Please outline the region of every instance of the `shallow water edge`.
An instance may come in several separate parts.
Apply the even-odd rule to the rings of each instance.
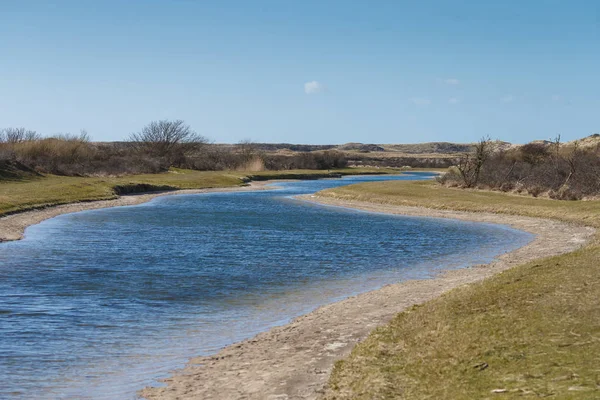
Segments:
[[[60,398],[131,398],[122,396],[119,393],[133,393],[142,386],[141,382],[148,382],[148,377],[168,376],[168,371],[184,363],[191,354],[215,354],[221,347],[230,343],[245,343],[239,341],[245,338],[253,336],[274,326],[281,326],[274,330],[283,329],[292,317],[309,313],[312,310],[320,311],[319,305],[335,302],[357,293],[363,293],[391,282],[398,282],[406,279],[419,279],[435,275],[441,268],[457,268],[489,261],[484,257],[480,262],[476,257],[471,260],[467,253],[472,253],[473,245],[485,245],[493,247],[481,249],[480,253],[486,254],[496,248],[489,238],[486,241],[485,236],[492,234],[496,228],[493,225],[488,229],[479,224],[455,224],[447,220],[448,223],[442,222],[442,220],[428,222],[421,218],[391,218],[381,214],[382,210],[367,209],[367,213],[356,213],[355,205],[335,205],[336,207],[350,207],[345,209],[322,207],[321,205],[310,205],[307,202],[290,198],[289,193],[307,192],[306,189],[309,186],[302,182],[282,183],[280,189],[261,193],[252,191],[252,193],[218,193],[232,190],[215,190],[208,194],[206,190],[198,193],[207,193],[205,196],[176,196],[171,198],[163,197],[160,201],[140,205],[134,208],[114,208],[102,212],[86,211],[81,213],[66,215],[33,228],[29,231],[28,240],[5,245],[4,258],[10,262],[10,254],[14,249],[16,252],[20,247],[22,256],[26,258],[11,257],[17,261],[16,266],[23,265],[23,260],[31,259],[33,263],[30,263],[33,268],[37,262],[42,274],[40,279],[48,273],[58,273],[56,268],[65,268],[62,279],[71,280],[74,271],[76,274],[88,274],[92,282],[105,275],[108,279],[107,284],[111,282],[111,276],[115,274],[129,274],[120,268],[112,268],[119,265],[120,258],[114,260],[118,263],[108,264],[101,258],[94,262],[92,259],[80,259],[78,262],[76,254],[62,249],[68,248],[72,243],[78,246],[77,242],[84,238],[84,246],[86,242],[93,246],[95,252],[103,249],[95,246],[106,246],[103,244],[107,240],[103,237],[106,232],[116,233],[125,228],[129,232],[128,226],[140,226],[145,233],[140,238],[152,240],[155,235],[149,233],[157,230],[161,233],[155,239],[173,241],[174,245],[183,239],[193,239],[193,237],[182,235],[180,230],[196,235],[201,232],[194,225],[186,221],[198,213],[203,215],[208,210],[216,210],[218,212],[213,217],[207,216],[208,219],[204,224],[220,238],[229,237],[233,234],[239,241],[249,240],[248,232],[252,237],[261,238],[260,241],[265,246],[267,242],[272,244],[266,247],[277,250],[279,244],[287,245],[287,244],[274,241],[281,234],[276,230],[269,234],[269,230],[282,223],[281,220],[270,215],[286,210],[302,225],[317,227],[318,230],[309,230],[309,232],[315,232],[317,241],[313,244],[319,246],[319,248],[303,246],[312,249],[314,259],[306,260],[304,252],[301,259],[295,258],[300,264],[287,264],[287,259],[274,259],[269,268],[281,269],[281,265],[288,265],[282,269],[309,269],[312,272],[319,272],[321,262],[333,255],[329,243],[337,234],[331,237],[325,235],[320,239],[322,232],[320,226],[328,226],[334,229],[333,232],[347,234],[346,226],[355,226],[356,222],[364,221],[369,224],[365,228],[373,223],[389,227],[380,231],[381,235],[374,241],[372,239],[374,236],[365,232],[366,237],[351,235],[347,244],[344,238],[334,241],[338,245],[351,245],[341,252],[335,262],[348,271],[356,270],[359,274],[345,271],[343,275],[323,275],[316,281],[316,284],[304,283],[292,287],[283,286],[278,289],[267,284],[263,289],[267,289],[267,298],[260,300],[257,296],[263,296],[265,294],[252,291],[240,297],[237,295],[228,298],[238,305],[252,305],[251,308],[244,306],[233,314],[225,314],[224,319],[215,319],[213,316],[206,320],[203,311],[205,300],[194,299],[199,295],[204,296],[209,293],[182,291],[174,286],[172,291],[170,288],[163,288],[167,291],[157,292],[161,297],[147,299],[137,296],[131,297],[134,303],[128,302],[122,304],[130,308],[132,303],[136,308],[138,303],[141,307],[152,306],[158,315],[154,315],[151,313],[141,319],[142,325],[128,325],[127,331],[115,332],[124,337],[122,339],[128,342],[129,338],[137,336],[136,331],[142,334],[144,329],[151,329],[144,333],[154,338],[150,348],[151,353],[141,353],[136,351],[127,357],[126,362],[130,364],[121,374],[110,374],[103,377],[99,375],[96,377],[85,378],[85,368],[79,368],[75,363],[73,371],[78,373],[81,383],[87,386],[79,386],[81,389],[87,387],[84,392],[70,391],[63,392]],[[427,227],[434,223],[433,229],[446,232],[445,234],[457,235],[457,238],[470,235],[471,241],[467,247],[470,249],[461,252],[458,250],[450,253],[456,253],[455,257],[451,257],[455,262],[449,263],[449,259],[444,257],[438,268],[432,268],[426,265],[408,270],[407,274],[388,274],[390,267],[396,266],[392,264],[384,264],[374,269],[373,274],[366,274],[360,268],[369,267],[369,256],[366,258],[361,253],[355,254],[354,251],[359,243],[379,252],[374,261],[381,265],[381,257],[387,258],[391,256],[389,245],[403,246],[402,242],[389,242],[394,231],[389,229],[397,229],[399,226],[407,224],[410,235],[405,237],[412,248],[413,245],[426,246],[427,249],[436,242],[430,240],[438,236]],[[167,272],[166,279],[186,277],[179,284],[187,285],[195,272],[193,270],[180,270],[177,264],[185,260],[178,257],[188,254],[185,258],[192,257],[193,260],[197,256],[193,253],[187,253],[187,249],[181,249],[185,253],[167,255],[161,259],[154,259],[162,264],[158,264],[152,275],[147,276],[159,282],[162,278],[158,278]],[[132,247],[145,246],[147,250],[137,254],[144,257],[152,253],[152,248],[138,241],[113,241],[108,255],[116,250],[117,253],[131,254]],[[248,260],[251,264],[243,266],[252,267],[252,260],[259,260],[268,255],[263,252],[264,247],[254,248],[250,254],[247,249],[235,246],[243,260]],[[30,258],[27,248],[38,252],[43,257],[50,250],[54,253],[56,264],[39,262],[43,260],[38,258]],[[142,362],[138,365],[135,357],[144,357],[155,353],[158,356],[163,357],[167,363],[160,368],[143,358],[137,359]],[[318,340],[314,343],[308,338],[301,344],[290,348],[284,343],[283,348],[294,357],[296,349],[319,344]],[[262,212],[257,226],[251,219],[248,222],[250,225],[244,228],[244,223],[240,222],[240,216],[258,215],[255,213]],[[334,353],[338,347],[343,347],[341,343],[349,343],[340,340],[324,344],[328,353]],[[97,333],[90,337],[74,336],[73,338],[82,337],[85,340],[87,339],[99,340],[98,345],[103,346],[103,340],[109,340],[108,344],[113,342],[113,336],[103,338]],[[161,215],[168,212],[171,216],[181,221],[176,223],[171,219],[162,219],[148,225],[149,218],[156,218],[155,215]],[[72,285],[65,286],[61,283],[51,291],[43,291],[44,296],[51,293],[59,293],[70,290]],[[218,247],[211,248],[211,264],[224,255]],[[334,181],[310,184],[310,193],[314,193],[312,189],[329,185],[337,185]],[[121,360],[125,354],[122,354],[118,347],[114,348],[115,352],[106,353],[107,348],[100,353],[113,357],[118,356]],[[76,309],[65,315],[79,320],[83,317],[88,318]],[[118,297],[109,301],[116,307],[115,312],[122,313],[121,302]],[[230,324],[241,316],[243,321],[250,321],[253,324],[240,326]],[[99,320],[97,322],[102,324],[102,329],[110,328],[114,318],[107,314],[107,325]],[[258,198],[268,200],[268,206],[260,207],[252,200]],[[105,305],[93,299],[82,299],[88,304],[95,307]],[[204,338],[200,342],[195,342],[197,334],[215,338],[207,343]],[[235,215],[235,221],[222,221],[226,224],[221,226],[221,218],[226,215]],[[113,282],[118,286],[107,286],[103,283],[102,286],[113,291],[122,285],[118,281]],[[504,241],[512,235],[509,229],[498,238]],[[64,303],[64,305],[77,304],[81,300],[65,298],[70,304]],[[145,328],[144,321],[149,318],[153,319],[158,317],[160,320],[155,320]],[[296,227],[284,235],[291,234],[293,238],[298,233]],[[137,377],[135,381],[122,374],[132,374]],[[290,276],[293,282],[295,279],[304,279],[304,276]],[[56,318],[50,316],[46,319],[53,324]],[[195,192],[182,193],[183,192],[167,193],[167,194],[194,194]],[[215,397],[212,394],[198,395],[198,397]],[[260,280],[255,282],[260,285],[255,287],[262,292]],[[305,218],[313,214],[312,222],[309,222]],[[242,231],[232,231],[232,227],[242,228]],[[72,284],[78,285],[81,278],[77,278]],[[155,301],[168,301],[169,304],[160,304]],[[482,234],[485,237],[480,239],[475,232]],[[54,245],[45,245],[49,241],[56,242]],[[302,236],[290,240],[304,240]],[[36,286],[43,282],[36,278]],[[323,225],[323,217],[326,217],[328,222]],[[279,200],[268,200],[267,198],[277,197]],[[236,279],[244,277],[235,275],[231,277]],[[173,298],[173,300],[162,300],[163,296],[167,296],[165,299]],[[210,326],[205,325],[202,321],[210,322]],[[85,264],[94,265],[91,270]],[[70,264],[76,267],[74,270],[68,266]],[[48,298],[52,303],[56,297]],[[437,263],[435,257],[429,260]],[[167,322],[173,320],[172,327]],[[242,191],[249,191],[250,188],[244,188]],[[92,241],[86,238],[91,234]],[[160,322],[160,331],[156,323]],[[55,352],[51,354],[62,354],[62,352]],[[510,240],[505,242],[506,245],[511,243]],[[212,227],[220,227],[215,231]],[[298,219],[298,213],[303,216]],[[419,232],[426,228],[430,230]],[[74,260],[63,263],[64,260]],[[49,287],[45,284],[39,287]],[[98,292],[104,294],[104,289]],[[187,336],[187,330],[192,336]],[[494,221],[480,221],[494,223]],[[92,318],[94,323],[97,317]],[[36,318],[36,321],[45,321]],[[288,250],[294,250],[292,246]],[[410,263],[414,263],[414,257]],[[89,300],[92,300],[92,303],[87,303]],[[154,308],[154,304],[160,308]],[[365,306],[359,305],[359,309]],[[258,313],[255,315],[246,313]],[[95,384],[96,378],[100,378]],[[251,384],[253,381],[251,378],[249,381]],[[255,279],[251,276],[245,277]],[[218,220],[209,218],[219,218]],[[308,262],[307,266],[302,266]],[[88,275],[78,275],[84,277]],[[55,287],[53,282],[49,282]],[[202,347],[198,343],[203,343]],[[268,316],[266,319],[261,317]],[[198,330],[202,326],[202,330]]]
[[[595,229],[548,220],[503,215],[430,210],[412,207],[398,207],[356,202],[335,200],[306,195],[301,199],[339,207],[347,207],[372,212],[439,218],[447,218],[506,225],[535,234],[535,239],[523,247],[499,256],[490,264],[439,273],[432,279],[409,281],[385,286],[380,289],[354,296],[338,302],[320,307],[312,312],[297,318],[287,325],[273,328],[252,338],[227,347],[214,356],[193,358],[184,370],[176,371],[172,377],[165,380],[168,386],[161,388],[147,388],[139,393],[148,399],[174,399],[178,396],[221,399],[241,397],[252,399],[316,399],[322,391],[334,362],[348,355],[355,344],[363,339],[377,326],[385,323],[398,313],[412,306],[432,299],[451,289],[481,280],[510,268],[539,258],[571,252],[585,245],[594,235]]]
[[[74,213],[83,211],[137,205],[152,201],[153,199],[165,196],[171,196],[191,194],[236,192],[246,191],[265,190],[267,185],[274,183],[278,181],[254,181],[244,186],[201,189],[186,189],[169,191],[122,195],[118,198],[113,200],[103,200],[65,204],[32,210],[25,211],[0,217],[0,243],[23,239],[27,228],[31,226],[61,215]]]

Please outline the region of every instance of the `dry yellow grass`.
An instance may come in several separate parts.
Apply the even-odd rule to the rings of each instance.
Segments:
[[[454,290],[435,300],[400,314],[387,325],[374,331],[365,342],[358,345],[347,359],[336,363],[325,399],[508,399],[517,398],[600,399],[600,240],[596,239],[591,245],[572,253],[519,266],[480,283]],[[320,193],[324,196],[382,203],[468,211],[480,211],[558,219],[600,228],[600,201],[570,202],[514,196],[499,193],[466,191],[441,187],[429,182],[387,182],[362,184],[328,190]]]

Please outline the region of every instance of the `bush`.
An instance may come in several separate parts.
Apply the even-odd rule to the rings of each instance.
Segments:
[[[324,170],[340,168],[344,168],[348,166],[348,161],[343,153],[336,151],[327,150],[323,151],[297,154],[289,156],[281,155],[270,155],[262,156],[266,169],[271,170],[313,169]]]
[[[162,120],[158,121],[154,121],[145,126],[140,132],[131,134],[130,141],[133,149],[140,154],[166,160],[169,165],[181,167],[185,165],[187,161],[186,157],[199,151],[202,146],[207,143],[207,139],[198,134],[181,120]]]
[[[599,147],[581,148],[577,142],[566,146],[561,145],[559,137],[554,142],[536,143],[531,143],[509,151],[497,151],[490,155],[481,167],[477,185],[506,192],[513,191],[520,193],[527,193],[535,197],[539,196],[545,193],[551,198],[561,200],[575,200],[590,196],[600,195],[600,151]],[[467,186],[460,172],[452,168],[439,182],[449,186]]]

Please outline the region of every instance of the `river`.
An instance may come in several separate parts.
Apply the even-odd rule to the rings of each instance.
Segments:
[[[429,218],[395,216],[317,205],[294,199],[293,195],[313,193],[322,189],[366,181],[429,179],[430,173],[397,176],[357,176],[340,179],[279,182],[271,190],[166,196],[141,205],[88,211],[63,215],[28,228],[23,241],[0,243],[0,398],[33,399],[136,399],[136,391],[184,365],[191,356],[215,353],[221,347],[244,339],[336,300],[406,279],[430,277],[438,271],[489,262],[496,256],[527,244],[533,235],[498,225]]]

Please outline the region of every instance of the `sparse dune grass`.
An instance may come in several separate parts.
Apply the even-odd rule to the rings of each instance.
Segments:
[[[598,237],[584,248],[569,254],[543,259],[516,267],[482,282],[453,290],[434,300],[400,314],[387,325],[377,329],[346,358],[335,365],[324,399],[510,399],[515,398],[600,399],[600,243]],[[600,201],[574,202],[530,198],[491,192],[466,191],[441,187],[433,183],[415,182],[378,182],[331,189],[318,193],[325,197],[440,209],[500,213],[557,219],[600,228]]]

